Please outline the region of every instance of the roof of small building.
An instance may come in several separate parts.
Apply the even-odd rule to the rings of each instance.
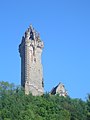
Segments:
[[[53,95],[58,94],[60,94],[60,96],[66,96],[67,94],[67,92],[65,88],[64,84],[60,83],[55,87],[54,86],[50,93]]]

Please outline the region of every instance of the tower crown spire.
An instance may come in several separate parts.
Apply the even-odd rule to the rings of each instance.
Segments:
[[[39,34],[34,28],[31,23],[29,27],[25,32],[25,37],[26,39],[35,40],[40,40],[40,38]]]

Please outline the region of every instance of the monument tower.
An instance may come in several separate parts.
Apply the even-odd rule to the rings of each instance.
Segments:
[[[40,38],[39,34],[32,26],[31,24],[30,27],[26,30],[25,34],[22,38],[21,44],[19,45],[19,49],[21,60],[21,87],[22,85],[25,89],[25,94],[29,94],[29,92],[33,93],[31,94],[35,96],[38,95],[42,95],[44,92],[43,74],[43,72],[41,60],[42,50],[44,46],[43,43]]]

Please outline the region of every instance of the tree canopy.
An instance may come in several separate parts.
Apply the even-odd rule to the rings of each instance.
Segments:
[[[88,95],[87,101],[84,101],[80,99],[75,99],[68,97],[70,96],[64,97],[62,97],[58,95],[50,95],[47,93],[41,96],[32,96],[32,94],[26,95],[24,93],[24,89],[20,87],[15,87],[15,85],[14,84],[10,84],[7,82],[2,81],[1,83],[0,81],[0,120],[90,120],[90,95]]]

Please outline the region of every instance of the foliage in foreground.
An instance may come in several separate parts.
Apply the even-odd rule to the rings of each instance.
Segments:
[[[27,95],[24,94],[24,90],[23,90],[20,88],[14,88],[16,87],[12,84],[7,83],[9,82],[2,82],[4,81],[0,82],[0,120],[90,120],[90,94],[88,97],[87,101],[85,102],[80,99],[72,99],[69,97],[64,98],[59,96],[60,95],[52,96],[48,94],[44,94],[43,96],[32,96],[31,94]]]

